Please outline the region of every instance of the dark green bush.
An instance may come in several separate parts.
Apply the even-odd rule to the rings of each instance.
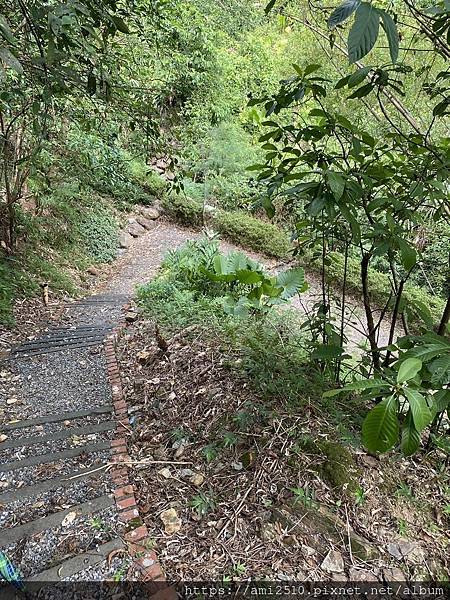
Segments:
[[[97,262],[109,262],[116,258],[118,242],[118,224],[112,212],[106,208],[98,206],[97,208],[86,211],[77,226],[78,233],[80,241],[86,252],[91,258]]]
[[[244,212],[240,211],[227,212],[221,211],[214,216],[214,225],[218,232],[233,242],[245,248],[271,256],[278,258],[283,258],[288,256],[291,245],[288,235],[277,226],[260,220]]]
[[[182,194],[176,194],[174,193],[163,200],[163,206],[169,216],[182,224],[188,226],[201,226],[203,221],[203,207],[201,203]]]

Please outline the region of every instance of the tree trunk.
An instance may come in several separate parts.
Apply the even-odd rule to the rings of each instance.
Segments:
[[[370,295],[368,285],[368,272],[369,262],[371,257],[370,253],[364,253],[361,263],[361,275],[363,294],[363,300],[367,323],[368,329],[367,337],[370,345],[374,368],[375,372],[380,370],[380,355],[376,338],[376,329],[371,308],[370,299]]]
[[[447,326],[449,322],[450,318],[450,294],[447,299],[447,302],[440,322],[438,330],[438,334],[441,335],[445,335]]]

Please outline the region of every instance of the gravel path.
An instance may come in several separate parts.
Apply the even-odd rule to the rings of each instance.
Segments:
[[[75,429],[105,424],[111,417],[111,390],[107,376],[102,334],[93,341],[86,338],[86,333],[90,327],[105,328],[104,336],[108,335],[107,329],[118,322],[125,300],[132,297],[136,286],[147,282],[156,274],[165,253],[202,235],[160,220],[153,229],[135,241],[129,250],[118,259],[110,271],[108,281],[101,284],[92,297],[64,306],[51,324],[51,329],[42,337],[33,333],[32,339],[35,355],[27,357],[20,350],[0,365],[0,444],[6,444],[0,455],[0,551],[6,549],[14,563],[28,576],[38,577],[41,571],[51,572],[55,565],[68,565],[71,580],[96,581],[121,577],[129,567],[126,557],[109,560],[103,558],[88,568],[74,559],[109,541],[120,546],[123,532],[112,496],[113,485],[108,472],[89,474],[78,480],[69,480],[76,473],[109,463],[109,430],[100,428],[96,432],[77,435]],[[356,347],[363,338],[364,321],[357,301],[348,303],[349,319],[348,336]],[[305,314],[320,297],[318,281],[308,273],[309,290],[291,305]],[[99,503],[105,498],[111,500],[111,505],[100,511],[79,510],[88,502]],[[74,510],[70,523],[52,522],[67,509]],[[281,266],[253,253],[247,253],[274,271]],[[68,326],[77,337],[77,341],[66,342]],[[235,246],[222,241],[223,251],[233,250]],[[51,525],[42,528],[42,518]]]

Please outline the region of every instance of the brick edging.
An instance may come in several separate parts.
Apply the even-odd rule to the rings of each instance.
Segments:
[[[128,418],[127,403],[123,393],[118,363],[116,353],[116,345],[120,334],[126,326],[126,322],[123,318],[105,342],[104,349],[106,360],[108,378],[111,386],[114,411],[117,424],[111,444],[112,463],[120,463],[111,467],[110,471],[114,487],[114,495],[119,515],[119,520],[126,524],[127,532],[124,537],[129,553],[134,558],[133,567],[141,573],[141,582],[148,583],[155,582],[155,588],[149,587],[149,593],[156,592],[155,597],[174,598],[178,597],[172,587],[164,586],[166,579],[155,552],[148,548],[149,533],[139,513],[139,509],[135,497],[135,490],[128,477],[128,467],[121,463],[131,460],[128,453],[126,437],[130,429]],[[126,306],[122,309],[126,310],[130,307]]]

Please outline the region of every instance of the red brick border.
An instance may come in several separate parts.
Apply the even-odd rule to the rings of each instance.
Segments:
[[[106,359],[108,377],[111,385],[114,409],[117,425],[111,444],[112,463],[121,463],[113,466],[110,471],[115,486],[114,495],[119,513],[119,520],[127,524],[127,532],[125,538],[130,555],[134,560],[133,566],[140,573],[141,581],[147,584],[150,597],[156,600],[173,600],[177,598],[175,590],[166,583],[166,579],[156,555],[154,551],[148,548],[148,542],[149,536],[147,528],[140,516],[134,493],[134,489],[128,478],[128,467],[122,463],[130,460],[127,448],[127,441],[126,437],[129,433],[127,403],[123,394],[119,368],[116,353],[116,344],[120,334],[127,325],[123,319],[107,339],[104,348]],[[123,307],[125,311],[129,307]]]

